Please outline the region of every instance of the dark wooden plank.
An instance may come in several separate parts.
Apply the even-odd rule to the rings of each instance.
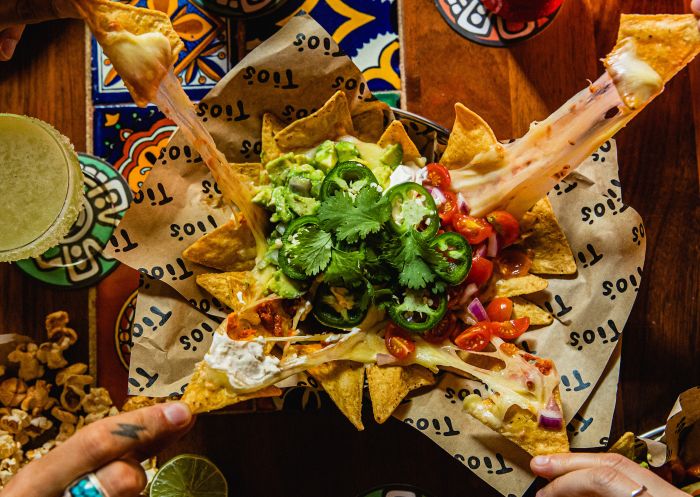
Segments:
[[[76,21],[54,21],[27,28],[11,62],[0,63],[0,112],[5,112],[29,115],[50,123],[71,140],[78,151],[86,150],[85,86],[85,39],[83,23]],[[88,290],[60,290],[37,282],[9,264],[2,263],[0,270],[0,332],[18,332],[33,336],[38,340],[45,340],[44,321],[45,315],[56,310],[65,310],[70,313],[72,326],[80,333],[81,339],[71,352],[73,360],[88,361]]]

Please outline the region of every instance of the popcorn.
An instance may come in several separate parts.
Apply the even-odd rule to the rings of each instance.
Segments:
[[[8,361],[12,363],[18,363],[20,364],[18,375],[21,380],[30,381],[41,377],[45,374],[45,369],[41,363],[37,358],[38,347],[35,343],[19,344],[16,349],[8,355]]]
[[[25,465],[44,456],[55,447],[68,439],[85,425],[118,413],[106,388],[89,388],[95,379],[87,373],[88,367],[83,363],[69,364],[64,355],[65,351],[78,340],[78,334],[67,326],[69,319],[67,312],[60,311],[48,315],[46,319],[47,342],[41,344],[25,343],[19,345],[8,356],[9,369],[6,365],[0,365],[0,376],[15,375],[0,382],[0,413],[0,490]],[[52,429],[57,433],[55,439],[46,441],[40,446],[28,445],[31,449],[24,452],[22,447],[36,439],[37,443]],[[55,386],[51,386],[51,377]]]
[[[21,404],[21,409],[31,412],[34,417],[43,411],[48,409],[56,403],[55,399],[49,397],[51,386],[44,380],[37,380],[35,384],[28,388],[26,397],[24,399]]]
[[[0,403],[8,407],[17,407],[23,400],[26,397],[27,387],[26,383],[20,379],[16,378],[9,378],[0,383]]]

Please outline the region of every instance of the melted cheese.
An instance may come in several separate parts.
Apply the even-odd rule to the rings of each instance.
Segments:
[[[642,107],[663,89],[663,79],[649,64],[637,57],[634,42],[628,38],[621,47],[609,55],[606,60],[607,69],[611,76],[626,105],[633,110]]]
[[[151,32],[137,35],[124,31],[103,33],[100,39],[100,43],[115,69],[130,89],[137,104],[143,105],[154,100],[158,87],[170,68],[172,57],[171,47],[168,38],[158,32]]]

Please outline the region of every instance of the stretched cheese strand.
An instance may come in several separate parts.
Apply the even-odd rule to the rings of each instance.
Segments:
[[[451,171],[453,185],[462,193],[471,209],[471,215],[482,216],[496,209],[504,209],[517,216],[521,216],[556,184],[581,163],[601,145],[629,122],[642,109],[632,110],[625,106],[610,76],[606,72],[594,83],[574,96],[544,121],[533,123],[527,134],[511,143],[503,145],[506,155],[501,159],[492,160],[494,150],[477,156],[471,164],[463,168]]]
[[[252,186],[247,178],[233,170],[224,156],[217,148],[211,135],[195,114],[193,105],[184,91],[171,69],[162,80],[154,99],[156,104],[162,112],[176,123],[187,140],[199,153],[218,184],[226,200],[232,202],[243,214],[255,238],[258,260],[263,257],[267,249],[267,245],[264,229],[267,223],[267,216],[263,210],[252,203]]]

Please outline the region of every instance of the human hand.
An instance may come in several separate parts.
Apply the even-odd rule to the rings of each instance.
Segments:
[[[700,16],[700,0],[692,0],[691,3],[691,8],[693,12],[696,16]],[[700,30],[700,21],[698,21],[698,26]]]
[[[7,61],[13,56],[15,49],[24,29],[25,25],[58,18],[78,17],[78,14],[70,0],[1,0],[0,5],[0,61]]]
[[[139,495],[146,484],[146,476],[139,462],[152,456],[184,435],[195,422],[187,404],[179,402],[169,402],[102,419],[88,425],[46,455],[22,468],[10,481],[0,493],[0,497],[18,497],[30,495],[37,497],[59,497],[71,483],[85,475],[93,472],[109,497],[130,497]]]
[[[619,454],[601,453],[573,453],[534,457],[530,465],[533,473],[553,481],[537,493],[535,497],[688,497],[688,495],[648,470]]]

